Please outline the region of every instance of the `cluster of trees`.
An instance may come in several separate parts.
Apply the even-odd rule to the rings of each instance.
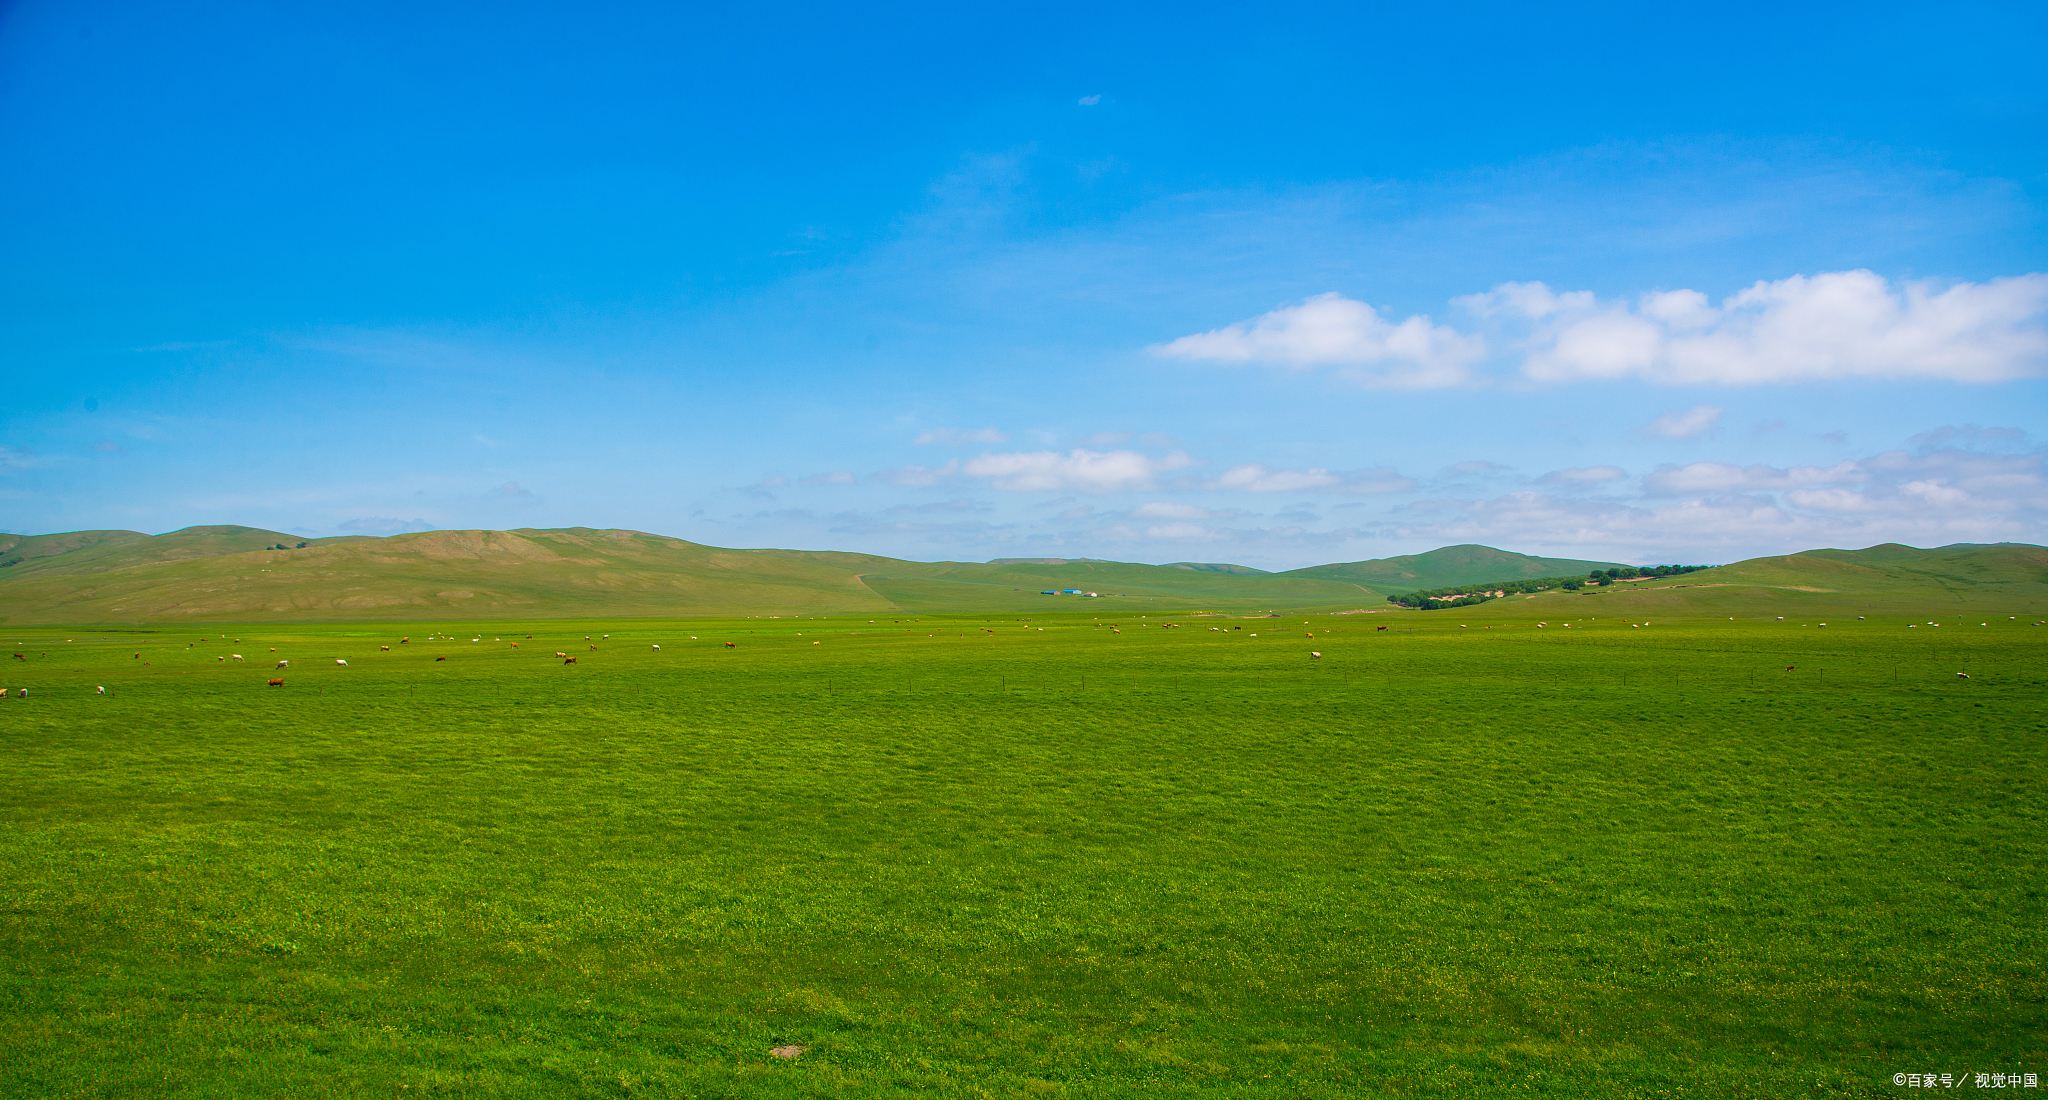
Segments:
[[[1411,609],[1429,610],[1472,606],[1500,596],[1560,589],[1577,592],[1588,583],[1603,586],[1618,580],[1677,575],[1707,568],[1702,566],[1664,565],[1651,567],[1619,567],[1609,570],[1596,570],[1584,577],[1553,577],[1457,586],[1387,596],[1388,602]]]
[[[304,540],[293,546],[287,546],[281,543],[268,546],[264,549],[271,550],[282,550],[304,548],[308,545]]]
[[[1594,570],[1588,576],[1588,580],[1595,584],[1606,585],[1615,580],[1620,580],[1678,575],[1709,568],[1710,566],[1666,565],[1639,568],[1622,566],[1611,570]]]
[[[1571,587],[1579,578],[1551,577],[1543,578],[1464,585],[1389,596],[1388,601],[1397,605],[1417,609],[1434,609],[1470,606],[1495,598],[1495,593],[1506,595],[1520,593],[1545,591],[1562,587]]]

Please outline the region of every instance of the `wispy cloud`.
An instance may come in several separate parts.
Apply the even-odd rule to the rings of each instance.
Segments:
[[[1587,485],[1604,483],[1627,478],[1626,472],[1620,468],[1612,465],[1598,465],[1594,466],[1559,469],[1546,474],[1540,480],[1547,483],[1567,485]]]
[[[986,478],[994,488],[1011,491],[1041,491],[1070,490],[1095,493],[1153,488],[1160,475],[1196,464],[1195,460],[1178,451],[1160,457],[1127,450],[1100,452],[1079,448],[1064,453],[1051,451],[979,455],[959,468],[967,477]]]
[[[1720,406],[1700,405],[1686,411],[1669,413],[1659,416],[1643,428],[1644,432],[1650,435],[1671,439],[1690,439],[1712,431],[1717,425],[1724,409]]]
[[[52,459],[22,449],[0,446],[0,471],[10,472],[44,467],[52,464]]]
[[[958,445],[972,443],[997,444],[1008,442],[1011,437],[995,428],[987,427],[982,429],[969,431],[949,428],[932,429],[917,436],[914,442],[918,445]]]
[[[1416,488],[1418,483],[1388,467],[1348,472],[1335,472],[1322,468],[1274,470],[1256,462],[1230,467],[1203,487],[1216,490],[1254,492],[1295,492],[1319,490],[1365,494],[1381,494],[1405,492]]]

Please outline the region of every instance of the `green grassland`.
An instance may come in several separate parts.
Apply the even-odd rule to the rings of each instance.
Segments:
[[[2048,588],[2020,579],[1869,594],[1818,584],[1797,562],[1732,579],[1520,597],[1455,611],[1197,617],[1042,598],[1034,614],[738,619],[39,628],[10,625],[0,723],[0,1096],[1370,1097],[1890,1096],[1895,1072],[2048,1071],[2048,842],[2041,779],[2048,724]]]

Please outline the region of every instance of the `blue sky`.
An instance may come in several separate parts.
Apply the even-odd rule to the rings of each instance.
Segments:
[[[2048,540],[2048,276],[2042,202],[2048,175],[2048,10],[2036,5],[1583,6],[1568,13],[1517,6],[1046,7],[1004,12],[816,7],[111,4],[28,2],[0,6],[0,343],[10,384],[0,414],[0,529],[23,532],[242,523],[313,535],[469,527],[627,526],[720,545],[850,549],[930,560],[1061,555],[1291,567],[1465,543],[1633,562],[1714,562],[1825,545]]]

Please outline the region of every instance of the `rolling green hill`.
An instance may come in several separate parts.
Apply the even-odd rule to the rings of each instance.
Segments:
[[[1460,544],[1420,554],[1304,568],[1281,573],[1276,576],[1344,581],[1388,592],[1423,590],[1477,583],[1587,574],[1591,570],[1613,568],[1621,563],[1537,557],[1471,544]]]
[[[363,536],[311,541],[304,549],[266,549],[299,540],[270,530],[204,526],[153,537],[134,532],[88,532],[14,539],[5,555],[18,562],[0,569],[0,621],[39,622],[372,620],[397,618],[718,615],[1043,610],[1050,604],[1041,591],[1075,588],[1102,592],[1105,611],[1214,609],[1244,611],[1378,600],[1380,594],[1329,581],[1100,561],[925,563],[843,552],[717,548],[652,534],[613,530],[440,531],[378,538]]]
[[[1483,605],[1487,615],[1544,618],[1614,615],[1634,619],[1693,616],[1826,618],[1893,615],[1938,617],[1961,616],[2048,618],[2048,548],[2026,544],[1956,545],[1924,550],[1893,543],[1858,550],[1825,549],[1751,559],[1684,575],[1499,600]]]
[[[44,572],[75,576],[125,568],[207,558],[258,550],[280,543],[293,545],[307,540],[269,530],[235,526],[197,526],[155,536],[126,530],[77,532],[39,536],[0,536],[0,567],[8,580]],[[328,543],[348,540],[329,538]]]
[[[1092,612],[1108,615],[1210,611],[1243,614],[1290,609],[1390,611],[1385,596],[1422,588],[1582,573],[1614,563],[1535,557],[1470,545],[1393,558],[1266,573],[1241,566],[1184,562],[1161,566],[1088,559],[1001,559],[985,563],[917,562],[845,552],[718,548],[641,532],[587,529],[435,532],[312,540],[302,549],[267,549],[300,540],[276,531],[213,525],[152,536],[130,531],[94,531],[36,536],[0,536],[0,621],[17,623],[228,622],[753,615]],[[1962,545],[1926,550],[1889,544],[1856,551],[1826,550],[1755,559],[1683,576],[1495,601],[1489,615],[1844,612],[1875,600],[1896,606],[2048,609],[2048,549],[2016,544]],[[1100,593],[1100,600],[1041,594],[1068,589]]]

